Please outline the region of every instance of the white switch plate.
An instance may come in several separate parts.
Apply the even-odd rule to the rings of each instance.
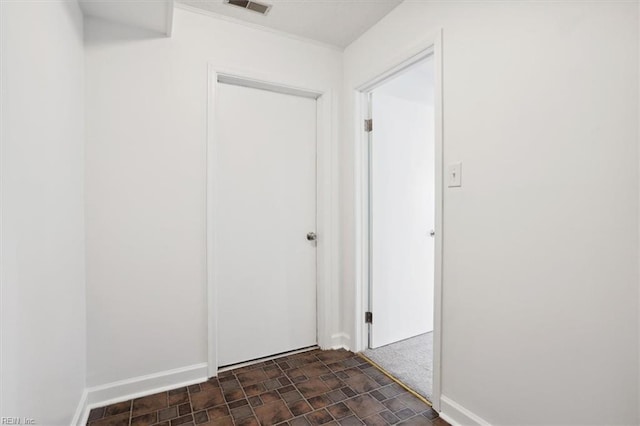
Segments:
[[[448,165],[447,173],[448,187],[461,187],[461,165],[462,167],[461,161],[457,163],[453,163]]]

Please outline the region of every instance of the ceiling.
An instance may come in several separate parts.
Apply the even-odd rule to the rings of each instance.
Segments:
[[[296,35],[305,38],[344,48],[356,39],[399,4],[403,0],[257,0],[272,5],[268,13],[264,15],[248,10],[227,4],[222,0],[177,0],[177,2],[209,12]]]
[[[101,18],[110,21],[143,29],[161,34],[170,35],[172,26],[173,6],[173,0],[146,0],[142,1],[120,0],[80,0],[79,3],[82,10],[85,15]]]

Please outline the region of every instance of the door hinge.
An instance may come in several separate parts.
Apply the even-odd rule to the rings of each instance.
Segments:
[[[373,318],[372,312],[365,312],[365,323],[370,324],[372,324]]]
[[[373,126],[373,120],[371,119],[365,119],[364,122],[364,128],[365,132],[372,132]]]

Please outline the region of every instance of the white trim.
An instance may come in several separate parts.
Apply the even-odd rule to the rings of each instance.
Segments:
[[[87,408],[87,403],[88,393],[86,389],[84,389],[72,420],[70,424],[73,426],[82,426],[86,425],[88,419],[89,411]]]
[[[349,350],[350,336],[346,333],[340,332],[342,333],[336,333],[331,336],[331,342],[330,349],[344,349]]]
[[[199,8],[179,2],[175,2],[175,7],[194,13],[204,15],[214,19],[217,19],[243,26],[256,30],[264,31],[275,35],[301,42],[311,44],[328,49],[340,52],[344,52],[344,47],[322,42],[317,40],[308,38],[268,27],[246,21],[217,13]]]
[[[174,4],[174,0],[165,0],[167,5],[166,17],[166,21],[165,25],[166,27],[165,34],[168,38],[172,36],[173,26]]]
[[[442,388],[442,324],[443,320],[442,311],[443,292],[444,214],[444,127],[443,78],[443,60],[442,29],[435,35],[433,47],[435,79],[434,113],[435,129],[435,165],[436,181],[440,177],[440,185],[436,185],[435,233],[434,303],[434,327],[433,358],[432,402],[435,410],[440,411],[440,403]]]
[[[389,79],[400,75],[411,68],[416,63],[434,54],[434,45],[432,44],[416,54],[409,57],[374,77],[365,84],[358,87],[357,90],[361,92],[369,92],[389,80]]]
[[[274,90],[285,93],[296,94],[304,93],[306,97],[314,97],[317,103],[317,189],[317,216],[316,231],[318,235],[317,247],[317,345],[321,348],[325,349],[334,346],[332,334],[338,326],[332,314],[335,296],[339,293],[336,267],[339,263],[336,257],[338,240],[337,235],[337,207],[333,195],[337,181],[334,177],[336,168],[335,162],[337,135],[334,123],[337,119],[336,115],[338,110],[332,90],[293,86],[279,81],[279,76],[266,75],[250,71],[222,69],[209,62],[208,68],[207,153],[207,209],[206,213],[207,233],[207,292],[208,314],[208,377],[216,377],[218,370],[218,361],[216,339],[216,332],[218,325],[216,304],[217,296],[215,282],[216,261],[215,232],[215,202],[217,191],[216,186],[215,165],[217,161],[215,143],[216,88],[221,79],[227,83],[238,84],[242,82],[246,85]]]
[[[233,75],[229,75],[222,73],[217,73],[217,82],[220,83],[228,84],[269,91],[273,92],[314,99],[316,100],[320,97],[320,93],[314,91],[310,91],[293,87],[277,85],[268,82],[240,77]]]
[[[217,329],[217,317],[213,308],[216,304],[217,297],[216,286],[211,285],[214,281],[214,271],[217,269],[216,264],[215,247],[214,242],[216,239],[215,227],[211,225],[216,221],[213,216],[215,215],[214,202],[217,192],[215,176],[212,169],[217,162],[216,150],[214,149],[213,136],[213,131],[215,123],[217,76],[214,66],[208,63],[208,97],[207,120],[207,176],[206,215],[207,248],[206,252],[207,264],[207,306],[208,326],[207,330],[208,364],[208,376],[211,377],[217,376],[218,358],[216,341],[211,337]]]
[[[440,411],[441,375],[442,317],[442,291],[443,215],[444,182],[443,169],[443,142],[442,55],[442,29],[428,38],[422,40],[410,48],[402,52],[380,69],[373,71],[354,88],[356,102],[354,126],[357,132],[354,157],[355,183],[355,287],[355,340],[353,344],[355,351],[362,351],[368,346],[364,313],[369,307],[369,259],[368,180],[368,135],[362,125],[364,119],[368,118],[367,107],[367,93],[386,79],[401,72],[421,59],[433,54],[435,70],[435,155],[436,195],[435,228],[434,314],[434,347],[432,404],[436,411]]]
[[[440,417],[452,426],[491,426],[491,424],[454,401],[442,394],[440,399],[441,405]]]
[[[137,398],[181,387],[203,382],[207,380],[207,363],[203,363],[160,372],[105,384],[89,388],[85,390],[84,403],[84,414],[82,417],[82,422],[76,424],[80,426],[85,424],[91,409]]]

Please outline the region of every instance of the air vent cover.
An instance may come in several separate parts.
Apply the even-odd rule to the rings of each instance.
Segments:
[[[247,0],[225,0],[225,3],[238,7],[256,12],[265,15],[270,11],[271,5],[266,4],[258,2]]]

